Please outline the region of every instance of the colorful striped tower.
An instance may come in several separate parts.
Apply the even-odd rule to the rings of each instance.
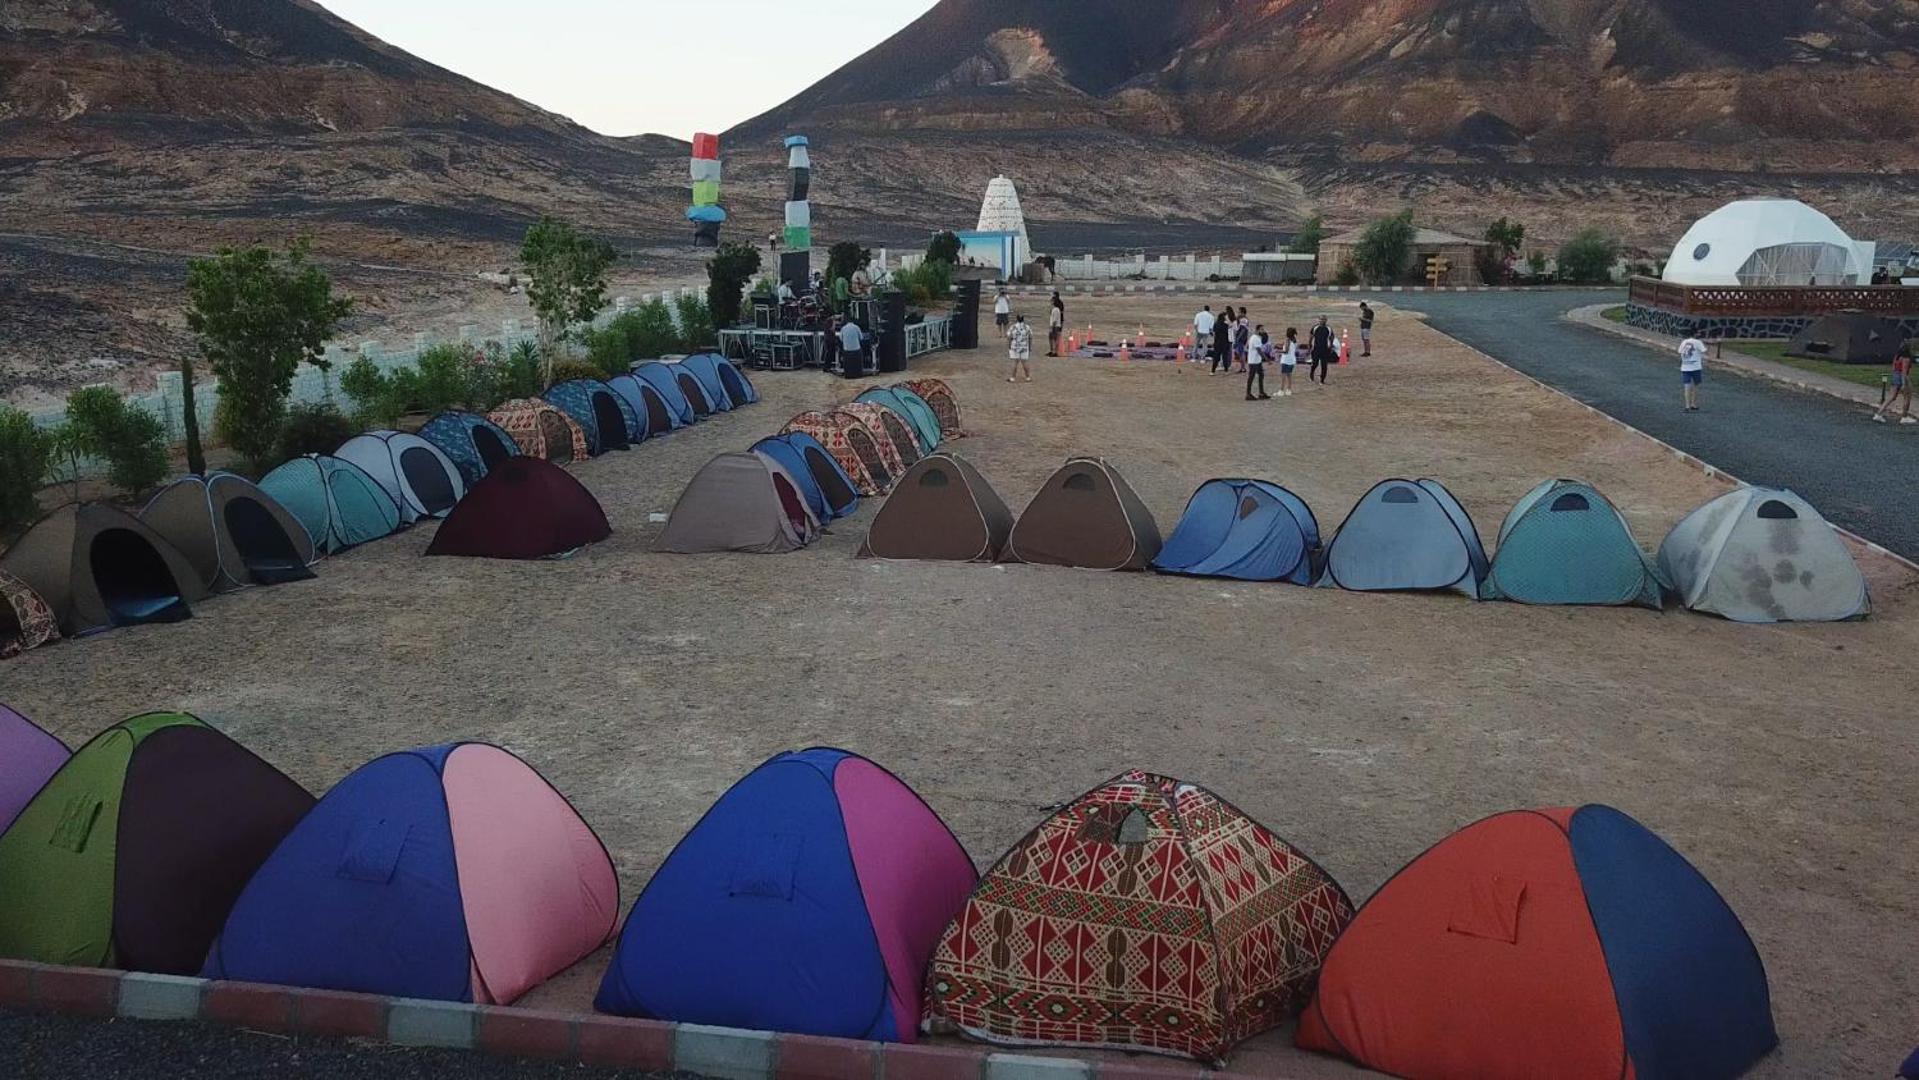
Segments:
[[[686,218],[694,224],[694,243],[696,247],[718,248],[721,225],[727,220],[726,211],[718,204],[722,175],[718,135],[700,133],[695,135],[691,163],[692,199]]]

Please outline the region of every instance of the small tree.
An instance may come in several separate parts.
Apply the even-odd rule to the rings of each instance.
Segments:
[[[1503,281],[1507,275],[1507,268],[1524,244],[1526,233],[1525,227],[1502,216],[1486,229],[1485,238],[1492,246],[1485,254],[1485,261],[1481,268],[1482,279],[1488,282]]]
[[[6,535],[31,523],[38,515],[36,491],[50,464],[52,449],[47,433],[38,428],[24,411],[0,404],[0,535]]]
[[[1287,249],[1290,253],[1316,255],[1324,239],[1325,231],[1323,217],[1316,215],[1303,222],[1293,238]]]
[[[712,316],[705,299],[693,292],[677,296],[673,302],[681,350],[690,353],[706,348],[714,341]],[[666,350],[661,350],[651,355],[659,355]]]
[[[1612,269],[1619,256],[1620,243],[1597,229],[1585,229],[1560,248],[1558,256],[1559,277],[1564,281],[1576,284],[1601,284],[1610,282]]]
[[[930,262],[942,262],[952,265],[958,265],[961,249],[960,240],[956,233],[949,230],[939,232],[933,235],[926,250],[926,260]]]
[[[76,390],[67,400],[67,425],[71,430],[71,452],[101,458],[109,464],[109,481],[127,495],[135,495],[157,484],[169,470],[163,427],[158,419],[145,410],[128,404],[118,393],[102,385]]]
[[[1412,212],[1408,210],[1374,222],[1366,228],[1354,250],[1353,267],[1367,284],[1390,284],[1398,280],[1411,257],[1416,233]]]
[[[855,241],[843,241],[833,245],[829,251],[826,278],[828,282],[845,279],[850,281],[855,273],[866,268],[872,262],[872,252]]]
[[[759,272],[761,265],[761,254],[749,244],[729,242],[721,246],[707,264],[709,281],[707,301],[712,327],[722,329],[735,325],[740,319],[743,291]]]
[[[223,249],[215,258],[191,261],[188,273],[188,325],[221,385],[215,420],[217,432],[257,469],[266,463],[274,448],[295,371],[302,362],[325,369],[324,342],[351,311],[351,301],[333,296],[329,276],[307,261],[308,244],[298,239],[280,257],[260,246],[244,250]]]
[[[527,295],[539,323],[540,347],[550,376],[556,350],[573,324],[588,322],[606,306],[607,273],[618,254],[607,242],[585,234],[569,223],[545,215],[525,234],[520,257],[528,276]]]
[[[1527,263],[1530,276],[1536,279],[1545,276],[1549,259],[1545,252],[1541,250],[1533,250],[1527,257]]]
[[[196,475],[203,475],[207,472],[200,431],[195,392],[195,374],[191,354],[182,355],[180,366],[182,381],[182,419],[188,471]]]
[[[374,362],[362,355],[347,366],[340,379],[340,388],[354,405],[353,419],[364,428],[389,428],[406,412],[407,403],[398,380],[382,372]]]

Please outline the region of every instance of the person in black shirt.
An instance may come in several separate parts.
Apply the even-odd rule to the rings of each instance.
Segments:
[[[1360,332],[1363,350],[1361,356],[1366,357],[1372,356],[1371,348],[1372,330],[1375,319],[1375,313],[1363,299],[1359,304],[1360,324]]]
[[[1337,345],[1326,316],[1321,316],[1311,331],[1309,341],[1311,364],[1309,371],[1309,383],[1316,376],[1321,385],[1327,385],[1330,369],[1337,360]]]

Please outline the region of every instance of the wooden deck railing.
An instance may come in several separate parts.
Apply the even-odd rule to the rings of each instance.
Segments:
[[[1634,277],[1630,284],[1630,298],[1633,303],[1666,311],[1692,315],[1738,317],[1783,317],[1857,310],[1895,317],[1919,316],[1919,287],[1897,286],[1805,286],[1755,287],[1687,286],[1647,277]]]

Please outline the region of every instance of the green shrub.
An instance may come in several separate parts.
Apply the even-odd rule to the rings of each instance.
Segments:
[[[829,250],[825,277],[829,282],[844,279],[850,280],[855,273],[869,266],[872,260],[872,252],[855,241],[843,241],[833,245]]]
[[[406,411],[403,389],[394,378],[384,373],[369,359],[363,356],[352,362],[341,375],[340,386],[353,405],[353,423],[364,430],[390,428]]]
[[[290,407],[281,429],[276,455],[281,462],[307,454],[331,454],[359,431],[354,424],[332,402],[299,403]]]
[[[941,262],[953,265],[958,263],[961,251],[961,243],[957,234],[949,230],[935,233],[931,239],[926,250],[926,263]]]
[[[32,523],[39,514],[35,495],[41,479],[47,474],[51,461],[52,449],[47,433],[39,429],[25,412],[0,404],[0,535],[9,534]]]
[[[732,326],[740,321],[743,289],[761,269],[761,254],[749,244],[727,243],[722,245],[708,263],[709,286],[707,292],[707,305],[711,313],[711,322],[716,327]]]
[[[67,401],[67,424],[71,429],[69,451],[104,459],[109,465],[109,481],[125,494],[136,495],[158,484],[170,470],[164,427],[157,417],[143,409],[129,404],[118,392],[106,387],[96,386],[76,390]]]
[[[601,379],[605,377],[597,366],[590,362],[569,359],[556,362],[552,367],[550,387],[578,379]]]
[[[1379,285],[1395,284],[1405,271],[1411,256],[1416,233],[1412,212],[1408,210],[1374,222],[1365,229],[1353,252],[1353,266],[1364,283]]]
[[[628,368],[630,351],[627,321],[631,319],[631,312],[620,316],[604,328],[586,330],[582,335],[588,364],[595,369],[597,377],[607,378]]]
[[[432,346],[422,351],[411,374],[409,404],[420,411],[430,414],[436,414],[447,409],[470,408],[474,398],[474,350],[468,345],[445,343]]]
[[[1359,272],[1350,261],[1341,266],[1334,279],[1334,284],[1343,287],[1350,287],[1359,285],[1361,281]]]
[[[674,312],[677,317],[678,343],[680,350],[689,354],[711,348],[716,340],[714,332],[717,328],[708,305],[698,294],[683,294],[674,299]]]
[[[954,269],[952,264],[927,258],[911,269],[897,272],[893,276],[893,285],[907,294],[913,304],[924,307],[943,305],[951,292]]]
[[[541,389],[541,358],[537,346],[531,342],[523,342],[511,348],[504,365],[499,371],[500,379],[499,388],[501,395],[494,405],[509,399],[523,399],[537,396]]]
[[[1303,222],[1290,243],[1287,250],[1296,254],[1316,255],[1324,239],[1325,229],[1323,217],[1316,215]]]
[[[1620,252],[1620,243],[1596,229],[1587,229],[1578,234],[1561,248],[1558,257],[1559,276],[1561,280],[1575,284],[1602,284],[1610,282],[1612,270]]]

